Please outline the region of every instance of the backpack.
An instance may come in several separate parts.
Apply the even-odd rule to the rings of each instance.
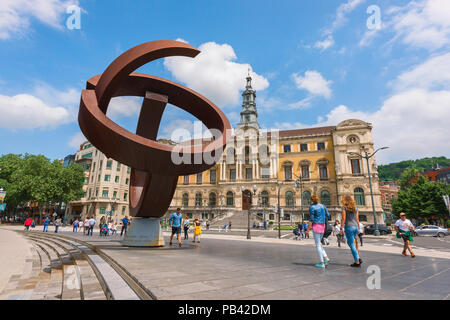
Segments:
[[[327,212],[326,211],[325,218],[325,229],[323,237],[327,238],[332,232],[333,231],[333,227],[329,222],[329,221],[331,218],[330,214]]]

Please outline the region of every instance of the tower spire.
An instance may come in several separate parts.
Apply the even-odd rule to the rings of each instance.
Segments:
[[[259,130],[260,128],[257,118],[258,117],[255,100],[256,96],[256,91],[252,87],[252,83],[251,85],[252,78],[250,75],[250,66],[248,69],[248,75],[246,79],[247,81],[246,85],[245,90],[242,94],[243,98],[242,110],[240,114],[241,118],[238,124],[238,128],[247,127],[252,127]]]

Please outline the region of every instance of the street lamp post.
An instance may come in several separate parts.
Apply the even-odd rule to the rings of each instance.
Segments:
[[[278,188],[278,202],[277,206],[278,224],[278,238],[281,239],[281,213],[280,196],[281,186],[279,183]]]
[[[358,157],[366,159],[367,163],[370,190],[372,206],[374,221],[374,227],[375,229],[374,234],[375,236],[379,236],[380,234],[377,223],[375,208],[373,196],[373,191],[372,187],[370,170],[369,159],[375,155],[379,150],[383,150],[388,148],[389,147],[384,147],[377,149],[374,153],[370,154],[367,151],[364,147],[362,148],[365,154],[364,156],[357,153],[351,152],[347,152],[347,154],[350,154],[358,156]]]
[[[247,235],[247,239],[251,239],[250,228],[250,212],[251,202],[250,202],[249,206],[248,210],[248,226]],[[244,192],[245,191],[245,187],[243,186],[241,186],[242,195],[247,198],[251,201],[252,195]],[[255,185],[253,185],[253,195],[257,195],[256,194],[257,186]]]
[[[298,179],[294,180],[294,187],[298,190],[299,187],[300,189],[300,203],[302,219],[302,226],[304,223],[304,217],[303,198],[303,180],[302,175],[298,176],[294,174],[293,175]]]
[[[107,215],[109,216],[108,222],[111,221],[112,221],[112,217],[114,214],[114,206],[116,203],[116,198],[112,198],[111,197],[110,202],[111,209]]]

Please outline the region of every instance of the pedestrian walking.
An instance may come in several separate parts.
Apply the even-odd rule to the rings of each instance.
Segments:
[[[194,238],[193,242],[195,242],[197,238],[197,243],[200,243],[200,236],[202,232],[201,229],[201,225],[198,219],[199,218],[195,218],[194,225]],[[225,229],[227,225],[225,223]]]
[[[410,244],[413,240],[411,232],[415,230],[415,228],[409,219],[406,219],[406,215],[403,211],[400,214],[400,219],[397,220],[394,226],[395,229],[397,233],[396,236],[398,238],[402,238],[404,242],[404,245],[402,253],[404,256],[408,256],[406,250],[409,250],[410,253],[412,258],[415,258],[415,255],[412,250]]]
[[[90,236],[93,236],[93,232],[96,221],[94,218],[95,217],[91,217],[89,220],[89,225],[88,236],[90,233]]]
[[[61,218],[57,218],[54,223],[55,227],[55,231],[53,232],[58,233],[58,230],[61,225],[62,225],[62,221]]]
[[[232,223],[230,220],[228,224],[228,228],[231,232]]]
[[[90,219],[86,217],[85,221],[84,222],[84,235],[87,235],[85,234],[89,235],[90,225]]]
[[[187,216],[186,215],[183,226],[184,232],[184,239],[187,240],[188,240],[188,232],[190,225],[189,217]]]
[[[309,207],[310,219],[308,227],[306,231],[306,235],[309,239],[309,231],[313,228],[313,234],[317,252],[319,259],[319,263],[315,265],[316,267],[323,268],[328,264],[330,260],[322,246],[321,241],[325,231],[326,225],[326,221],[331,217],[327,209],[324,205],[319,203],[319,198],[314,194],[311,198],[313,204]]]
[[[82,219],[80,218],[79,222],[78,223],[78,229],[79,231],[83,230],[84,232],[84,224]]]
[[[334,224],[333,231],[333,232],[337,239],[338,247],[341,247],[341,242],[343,242],[343,237],[340,233],[341,228],[338,220],[336,220]]]
[[[225,222],[224,227],[225,232],[227,232],[227,224]]]
[[[208,219],[206,222],[206,229],[209,230],[210,226],[210,222]]]
[[[324,234],[322,238],[322,244],[325,245],[329,245],[329,241],[328,238],[331,234],[333,231],[333,227],[329,223],[327,218],[325,224],[325,229]]]
[[[122,223],[122,227],[120,236],[123,236],[123,233],[127,234],[127,230],[129,223],[130,225],[130,219],[129,221],[128,216],[125,216],[125,218],[121,219]]]
[[[307,235],[306,231],[308,227],[308,223],[305,222],[303,226],[303,230],[305,231],[305,238],[308,238],[309,240],[309,232]]]
[[[78,230],[79,222],[77,218],[73,223],[73,232],[77,232]]]
[[[180,248],[182,246],[181,239],[181,228],[182,216],[181,209],[177,207],[176,212],[172,213],[172,214],[169,219],[169,226],[173,227],[172,228],[172,231],[170,239],[169,245],[172,245],[173,235],[177,234],[178,243]],[[198,220],[198,218],[195,219]],[[194,238],[195,240],[195,235]]]
[[[45,217],[47,218],[44,218],[43,225],[43,232],[48,232],[48,227],[50,223],[50,221],[49,217]]]
[[[115,222],[112,227],[112,235],[115,235],[117,232],[117,222]]]
[[[362,262],[355,245],[355,239],[359,232],[359,212],[354,199],[349,195],[344,195],[342,202],[343,206],[342,211],[341,226],[340,234],[343,235],[344,231],[347,239],[347,243],[351,250],[354,259],[354,263],[350,265],[353,267],[359,267]]]
[[[301,239],[304,239],[303,226],[303,224],[302,223],[298,223],[297,229],[298,229]]]
[[[102,216],[101,220],[100,218],[99,227],[99,233],[100,237],[102,235],[102,231],[106,223],[106,219],[105,216]]]
[[[31,225],[32,225],[33,221],[31,218],[27,218],[29,219],[26,219],[24,223],[25,227],[25,228],[28,232]]]
[[[360,221],[359,226],[359,231],[358,235],[359,241],[361,246],[363,246],[363,240],[364,230],[364,226]]]

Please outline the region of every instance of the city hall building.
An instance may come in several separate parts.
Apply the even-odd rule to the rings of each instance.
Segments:
[[[255,100],[256,92],[252,88],[250,75],[243,95],[242,110],[240,114],[240,120],[218,163],[208,171],[188,176],[180,176],[173,200],[166,216],[179,207],[190,217],[213,221],[242,216],[244,223],[247,212],[242,210],[249,208],[252,220],[278,220],[277,209],[278,202],[282,210],[282,223],[291,223],[309,219],[309,207],[312,195],[317,195],[321,203],[326,204],[333,220],[341,217],[341,200],[343,195],[350,194],[355,198],[359,209],[361,222],[368,224],[373,223],[373,215],[368,174],[367,161],[350,152],[362,155],[365,149],[370,153],[374,152],[370,123],[353,119],[344,121],[334,126],[291,130],[269,131],[261,130],[258,120],[258,114]],[[373,156],[369,161],[377,223],[384,223],[383,219],[376,162]]]
[[[243,101],[240,121],[234,129],[233,134],[218,162],[210,169],[202,173],[186,176],[180,176],[167,216],[179,206],[188,217],[214,222],[224,219],[247,223],[247,213],[250,212],[252,221],[272,220],[278,221],[276,206],[280,203],[282,223],[287,224],[309,219],[309,207],[312,195],[317,195],[322,203],[327,206],[333,220],[340,217],[342,196],[346,194],[353,195],[358,205],[361,221],[366,224],[373,223],[373,214],[369,184],[367,162],[351,152],[362,155],[364,150],[373,153],[372,125],[363,121],[351,119],[332,126],[292,130],[262,130],[258,122],[258,114],[255,100],[256,93],[251,84],[252,79],[249,75],[243,97]],[[106,157],[89,142],[84,142],[75,156],[75,162],[83,166],[85,170],[84,196],[77,201],[70,202],[67,207],[66,218],[71,219],[93,216],[98,220],[103,216],[109,217],[114,221],[118,221],[124,216],[129,214],[129,192],[130,168]],[[383,223],[383,219],[376,162],[373,156],[369,161],[376,214],[378,223]],[[160,139],[160,142],[174,145],[174,142]],[[198,143],[208,143],[211,139],[202,139]],[[299,182],[294,185],[294,179]]]

